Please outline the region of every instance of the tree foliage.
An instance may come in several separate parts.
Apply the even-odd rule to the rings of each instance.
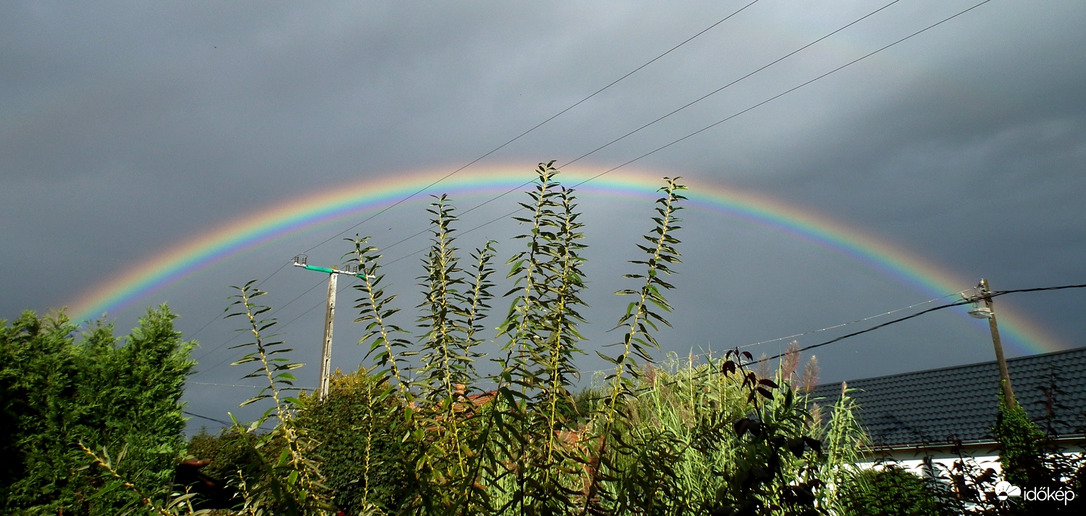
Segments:
[[[298,423],[318,444],[312,455],[320,464],[325,486],[331,494],[334,505],[347,514],[363,514],[374,509],[389,512],[403,505],[412,490],[409,479],[408,465],[401,461],[400,437],[408,430],[398,416],[403,408],[396,406],[396,398],[385,395],[389,387],[384,379],[371,374],[365,369],[346,375],[338,373],[331,378],[329,393],[325,400],[319,401],[313,396],[303,397],[307,407],[299,416]]]
[[[1044,473],[1042,458],[1044,454],[1045,435],[1033,422],[1026,411],[1019,405],[1009,406],[1003,397],[1001,397],[996,422],[993,431],[994,436],[999,444],[999,456],[1004,478],[1016,486],[1027,487],[1038,485],[1045,480],[1049,480]]]
[[[849,477],[843,488],[843,504],[848,513],[859,516],[922,515],[948,515],[953,513],[937,488],[930,482],[893,464],[880,469],[864,469]]]
[[[267,382],[258,395],[245,401],[242,406],[268,399],[272,404],[257,420],[247,425],[234,421],[234,428],[254,458],[257,474],[249,477],[239,473],[237,487],[244,497],[244,512],[254,515],[272,514],[292,516],[327,512],[330,508],[327,491],[323,485],[317,461],[311,455],[316,444],[303,427],[297,424],[296,415],[301,403],[291,393],[299,390],[292,384],[295,380],[292,372],[303,364],[291,362],[287,356],[292,350],[272,332],[278,321],[266,316],[271,308],[258,303],[260,297],[267,294],[255,287],[255,280],[233,288],[237,291],[225,317],[238,317],[248,323],[239,330],[251,336],[251,340],[233,347],[250,350],[232,366],[255,365],[254,369],[244,378],[261,378]],[[277,423],[272,431],[263,433],[258,430],[273,418]]]
[[[165,500],[169,494],[174,471],[185,450],[181,397],[185,378],[194,364],[188,357],[194,343],[184,343],[172,324],[175,317],[165,305],[148,311],[127,338],[114,338],[112,326],[97,324],[76,337],[77,328],[62,312],[41,317],[27,311],[10,324],[0,324],[0,395],[4,425],[2,449],[6,452],[0,496],[0,508],[9,513],[22,511],[73,514],[115,514],[122,508],[141,504],[130,489],[121,489],[113,477],[95,466],[84,449],[101,454],[103,449],[123,458],[110,465],[132,485],[150,499]]]

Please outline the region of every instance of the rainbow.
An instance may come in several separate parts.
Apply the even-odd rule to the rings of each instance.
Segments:
[[[467,194],[474,196],[495,196],[514,190],[525,190],[534,177],[530,167],[518,165],[464,171],[448,177],[448,172],[431,170],[392,175],[313,193],[267,210],[245,216],[167,249],[126,272],[100,284],[70,304],[74,321],[88,321],[111,311],[121,311],[153,293],[225,259],[286,236],[343,219],[364,216],[393,205],[412,195],[426,201],[430,193]],[[941,296],[959,291],[974,282],[961,278],[903,248],[809,210],[760,194],[684,178],[687,210],[706,210],[764,225],[845,255],[928,294]],[[562,171],[560,178],[564,185],[574,186],[581,195],[586,192],[619,197],[656,198],[662,175],[625,169],[599,176],[602,171]],[[1067,347],[1022,316],[1007,310],[1000,312],[1000,325],[1010,345],[1028,354],[1058,351]]]

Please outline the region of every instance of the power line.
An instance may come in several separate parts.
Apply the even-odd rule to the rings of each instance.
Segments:
[[[574,188],[578,187],[650,156],[776,100],[862,61],[971,11],[991,1],[985,0],[951,15],[884,46],[754,104],[699,129],[594,175],[574,185]],[[460,234],[466,234],[516,214],[520,210],[514,210],[470,229]],[[615,140],[556,168],[567,166],[604,148],[619,140]],[[519,189],[521,185],[470,209],[470,211]],[[831,35],[897,2],[895,1],[835,31]],[[426,232],[422,231],[395,243],[399,244]],[[391,263],[423,251],[419,250],[387,263]],[[638,131],[656,122],[652,122],[634,131]],[[694,101],[678,110],[698,102]],[[809,47],[813,42],[801,48]],[[825,39],[828,35],[815,42]],[[666,118],[669,114],[657,120]]]
[[[990,297],[996,297],[1002,295],[1014,293],[1022,293],[1071,289],[1086,288],[1086,284],[1072,284],[1070,285],[1066,285],[1050,287],[1043,287],[1022,289],[1006,290],[991,292]]]
[[[740,350],[768,344],[776,343],[788,340],[794,340],[802,337],[842,328],[865,322],[936,302],[942,299],[961,296],[965,290],[963,290],[903,307],[876,314],[851,321],[837,324],[822,328],[747,344],[737,346],[731,349]],[[704,353],[692,354],[691,359],[712,356],[714,351],[710,350]],[[610,369],[604,369],[589,372],[593,374],[610,371]]]
[[[887,326],[915,318],[934,311],[974,303],[974,299],[965,299],[958,301],[934,307],[903,317],[899,318],[862,330],[841,336],[830,340],[799,348],[797,351],[801,352],[835,343],[853,337],[874,331]],[[1086,288],[1086,284],[1071,284],[1059,286],[995,291],[990,293],[989,297],[995,297],[1015,293],[1021,293]],[[781,353],[765,359],[760,359],[756,362],[781,358],[786,353]]]
[[[703,127],[577,183],[574,187],[580,186],[677,144],[805,87],[967,13],[991,1],[984,0],[978,3],[940,20],[866,54]],[[306,252],[322,245],[385,212],[478,162],[529,133],[647,66],[754,4],[757,0],[748,4],[695,35],[562,111],[478,158],[440,178],[419,190],[310,248]],[[895,0],[887,4],[727,84],[716,90],[626,134],[621,137],[580,156],[562,166],[567,166],[601,150],[708,97],[777,63],[901,1]],[[532,182],[528,182],[489,199],[463,212],[467,213],[516,191]],[[467,234],[515,214],[520,210],[514,210],[460,233]],[[383,249],[389,249],[428,232],[423,230],[406,237]],[[396,262],[425,250],[421,249],[390,261],[386,265]],[[285,267],[281,266],[276,272]]]
[[[672,116],[728,88],[761,72],[786,59],[892,6],[902,0],[894,0],[886,4],[736,79],[649,122],[571,160],[556,168],[560,169],[583,159]],[[624,79],[696,38],[754,4],[757,0],[746,5],[724,18],[653,59],[527,131],[519,135],[496,149],[443,177],[405,198],[404,201],[433,186],[491,154],[497,150],[517,140],[537,128],[570,110]],[[531,184],[530,180],[480,203],[461,213],[468,213]],[[607,173],[630,164],[672,144],[670,144],[574,185],[579,186]],[[356,227],[393,207],[386,208],[326,240],[322,244]],[[424,234],[428,231],[422,230],[406,237],[384,248],[388,249]],[[733,117],[760,106],[769,101],[765,101],[735,115]],[[393,263],[421,251],[417,251],[387,263]],[[503,220],[511,214],[507,214],[494,220]],[[488,222],[473,229],[488,225]],[[678,143],[681,139],[671,143]]]
[[[214,418],[191,412],[186,410],[182,410],[182,413],[193,417],[210,421],[218,423],[224,426],[233,426],[233,423]]]
[[[198,356],[192,359],[198,362],[202,359],[214,353],[228,348],[228,345],[247,333],[243,331],[235,331],[233,336],[226,340],[216,347],[212,348]],[[317,283],[302,292],[283,305],[272,310],[268,315],[273,317],[283,309],[297,301],[310,292],[325,282],[319,280]],[[310,312],[320,305],[318,304],[311,308],[304,311],[297,316],[284,323],[279,324],[279,328],[281,329],[291,322]],[[205,373],[209,372],[229,362],[220,362],[203,371]]]
[[[799,348],[796,352],[801,352],[825,346],[831,344],[853,337],[874,331],[890,325],[906,321],[928,313],[944,309],[974,303],[970,300],[962,300],[945,304],[926,309],[919,312],[895,319],[861,330],[837,337],[833,339],[815,344]],[[760,359],[756,362],[761,362],[775,359],[783,357],[788,352],[784,352],[764,359]]]
[[[758,2],[760,0],[754,0],[735,11],[634,69],[618,78],[592,93],[494,148],[390,205],[380,210],[338,233],[302,252],[307,253],[350,231],[384,213],[398,206],[433,187],[456,174],[470,167],[529,134],[601,93],[704,34]]]
[[[691,36],[581,99],[547,118],[496,147],[447,174],[392,204],[364,218],[346,229],[327,238],[302,252],[307,253],[323,245],[386,212],[479,162],[577,107],[701,36],[755,4],[760,0],[753,0]],[[501,194],[463,212],[467,213],[530,184],[530,181],[511,190]],[[290,262],[286,262],[257,283],[258,287],[284,269]],[[425,233],[424,231],[405,237],[388,248],[392,247]],[[217,317],[208,321],[193,334],[193,338],[213,323]]]
[[[833,330],[865,322],[915,308],[924,305],[933,303],[938,300],[960,295],[960,293],[953,293],[904,307],[884,312],[852,321],[838,324],[827,327],[786,336],[739,346],[738,349],[742,349],[789,340],[793,340],[798,338]]]
[[[289,261],[285,262],[273,272],[258,281],[254,286],[259,287],[280,272],[292,262]],[[210,319],[202,326],[189,336],[190,339],[194,339],[214,322],[220,318],[214,317]]]
[[[236,425],[232,422],[230,422],[191,412],[192,411],[182,410],[181,412],[186,415],[201,419],[218,423],[224,427],[233,427]],[[259,429],[268,432],[274,430],[260,425]]]
[[[218,346],[192,359],[199,363],[201,359],[214,353],[226,349],[226,346],[235,341],[248,332],[242,331],[235,331],[234,336],[228,339]],[[312,286],[293,298],[285,304],[270,311],[269,316],[273,317],[283,309],[298,300],[324,283],[324,281],[319,281]],[[280,330],[320,307],[320,302],[285,321],[280,321],[277,323]],[[199,371],[202,373],[207,373],[231,362],[219,362],[207,369]],[[337,293],[342,292],[351,288],[352,284],[348,284],[338,287]],[[206,385],[217,385],[204,382],[190,382],[190,383]]]
[[[254,389],[260,389],[261,387],[253,385],[228,384],[211,382],[193,381],[185,381],[186,384],[206,386],[223,387],[237,388]]]
[[[678,113],[730,87],[755,75],[792,56],[866,19],[888,8],[902,0],[894,0],[889,3],[822,36],[726,84],[659,117],[602,145],[562,165],[567,166],[598,152]]]
[[[191,339],[194,339],[202,332],[206,329],[213,323],[220,318],[216,316],[211,318],[203,325],[187,337]],[[282,264],[282,265],[270,274],[258,281],[255,285],[257,287],[273,277],[291,263],[289,261]],[[214,351],[213,350],[200,356],[202,357]],[[194,358],[194,360],[198,360],[198,358]]]
[[[899,318],[829,340],[771,356],[754,359],[741,365],[746,366],[767,362],[781,358],[792,352],[798,353],[830,345],[852,337],[864,334],[921,316],[939,310],[973,303],[974,299],[962,299],[962,300],[933,307],[910,315]],[[1086,288],[1086,284],[1070,284],[1066,285],[995,291],[990,293],[990,298],[1014,293],[1019,293]],[[704,378],[717,372],[716,368],[710,367],[704,371],[681,381],[688,381]],[[636,394],[648,392],[655,386],[636,389],[631,393]],[[679,379],[661,382],[665,385],[671,385],[679,382]],[[592,398],[597,401],[605,398]],[[737,352],[739,348],[734,348]]]
[[[297,295],[286,303],[274,309],[269,315],[274,316],[274,314],[287,307],[297,301],[315,288],[321,285],[324,282],[318,281],[317,283]],[[209,350],[192,359],[197,361],[221,349],[221,346]],[[234,336],[223,343],[223,345],[228,344],[240,337],[241,332],[237,332]],[[197,333],[211,324],[211,322],[221,319],[217,315],[201,328]],[[266,280],[266,279],[255,284],[258,286]],[[189,338],[195,338],[194,334]]]

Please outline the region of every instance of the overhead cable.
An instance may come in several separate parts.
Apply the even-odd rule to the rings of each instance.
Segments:
[[[738,14],[760,0],[754,0],[745,5],[690,37],[590,94],[485,153],[467,163],[424,186],[358,222],[346,229],[324,240],[303,252],[308,252],[348,232],[433,187],[460,172],[470,167],[529,134],[615,85],[690,42]]]
[[[390,205],[364,218],[346,229],[327,238],[305,250],[305,254],[339,237],[444,181],[450,177],[470,167],[577,107],[687,44],[757,3],[760,0],[753,0],[656,56],[567,107],[554,114],[487,152]],[[463,212],[467,213],[530,184],[530,181],[507,192],[501,194]],[[287,266],[289,262],[264,277],[258,282],[257,286],[272,278]],[[409,236],[395,243],[391,247],[421,235],[424,231]],[[195,332],[200,332],[207,328],[215,319],[211,319]]]
[[[701,128],[653,149],[577,183],[574,187],[582,185],[641,160],[794,92],[954,19],[992,1],[984,0],[848,62],[763,100]],[[307,252],[347,232],[415,196],[429,188],[474,164],[560,115],[645,67],[755,3],[751,2],[735,12],[624,76],[511,140],[430,184],[310,248]],[[885,9],[900,0],[895,0],[840,28],[758,69],[739,80],[750,76],[844,29]],[[469,229],[461,234],[467,234],[515,214],[515,210]],[[614,140],[561,166],[567,166],[610,145],[619,140]],[[465,211],[469,212],[496,199],[516,191],[518,187],[490,199]],[[384,248],[390,248],[428,232],[425,229]],[[707,97],[707,95],[663,116],[660,120]],[[386,263],[393,263],[425,250],[421,249]],[[713,94],[738,81],[734,81],[709,94]],[[646,125],[628,134],[642,130]]]

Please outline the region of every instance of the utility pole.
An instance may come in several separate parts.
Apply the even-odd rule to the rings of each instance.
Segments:
[[[979,318],[984,318],[988,320],[996,357],[1000,373],[1005,402],[1009,408],[1016,408],[1016,402],[1011,385],[1011,381],[1004,356],[991,294],[988,282],[982,278],[978,286],[979,292],[979,297],[973,297],[974,301],[979,299],[984,301],[984,308],[978,307],[970,311],[970,315]]]
[[[337,287],[337,275],[344,274],[360,277],[365,277],[358,270],[357,266],[348,266],[346,270],[342,270],[308,265],[306,255],[294,256],[293,265],[308,270],[329,274],[326,315],[325,313],[324,336],[322,351],[320,373],[320,381],[318,389],[318,399],[323,401],[328,394],[330,377],[331,372],[330,367],[336,293]]]

